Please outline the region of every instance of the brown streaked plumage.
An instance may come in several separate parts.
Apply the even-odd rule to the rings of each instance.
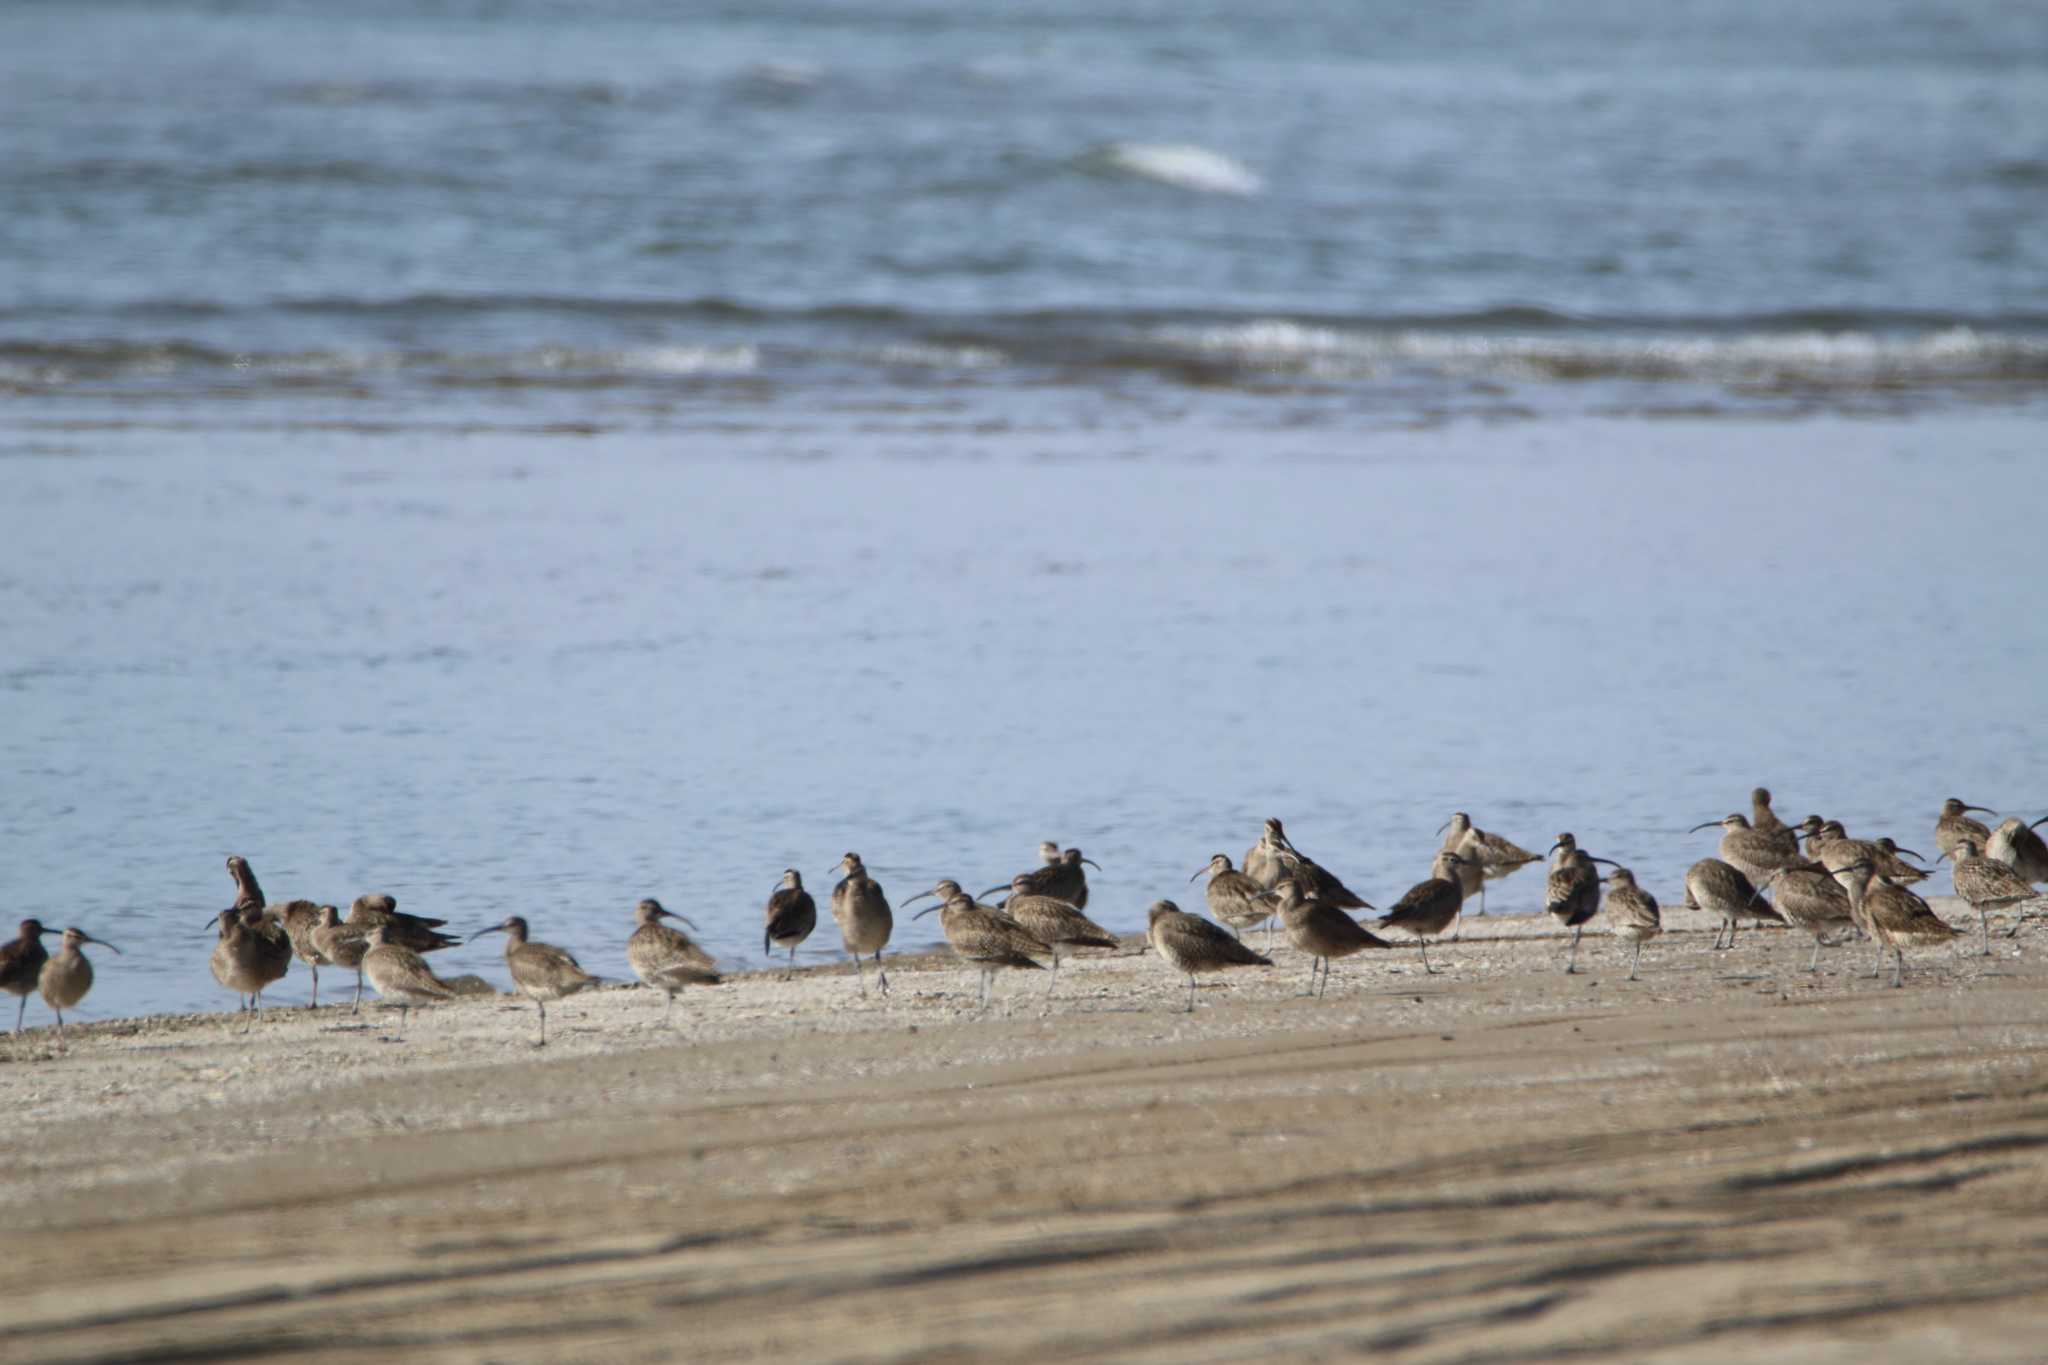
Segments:
[[[1377,923],[1381,928],[1395,928],[1412,935],[1418,944],[1426,974],[1437,974],[1427,957],[1427,939],[1444,933],[1458,916],[1465,894],[1461,879],[1465,871],[1478,869],[1478,859],[1449,848],[1441,848],[1435,857],[1430,878],[1411,887]]]
[[[1772,794],[1767,788],[1759,786],[1752,789],[1750,798],[1752,805],[1750,824],[1753,829],[1767,833],[1777,833],[1788,828],[1772,809]]]
[[[1279,915],[1293,946],[1312,957],[1310,992],[1320,999],[1326,992],[1331,960],[1350,956],[1366,949],[1390,949],[1393,945],[1377,937],[1342,909],[1304,896],[1302,884],[1291,875],[1282,877],[1274,889],[1279,895]]]
[[[1086,909],[1089,893],[1084,865],[1101,868],[1077,848],[1069,848],[1060,853],[1059,858],[1029,872],[1018,874],[1008,885],[989,888],[981,894],[987,896],[1007,891],[1016,894],[1017,882],[1025,883],[1025,894],[1040,895],[1072,905],[1078,910]],[[1041,844],[1041,857],[1045,856],[1048,848]]]
[[[1927,879],[1933,874],[1927,869],[1918,867],[1906,861],[1902,854],[1910,854],[1914,857],[1921,856],[1909,849],[1903,849],[1887,836],[1875,841],[1879,856],[1874,860],[1878,873],[1902,885],[1907,885]]]
[[[1293,846],[1283,833],[1279,854],[1285,877],[1295,881],[1302,899],[1338,910],[1377,909],[1371,903],[1350,890],[1335,875]],[[1278,821],[1269,821],[1269,829],[1278,825]]]
[[[836,869],[846,874],[834,887],[831,897],[831,913],[841,933],[843,945],[854,960],[861,994],[866,995],[863,958],[871,954],[877,968],[878,988],[884,996],[889,993],[887,976],[881,965],[881,952],[893,935],[893,913],[880,884],[868,875],[859,854],[847,852]]]
[[[1718,850],[1720,859],[1738,870],[1754,884],[1779,867],[1802,865],[1806,861],[1799,853],[1796,839],[1752,828],[1747,818],[1739,813],[1732,813],[1719,820],[1694,826],[1692,833],[1719,825],[1724,831]]]
[[[636,908],[636,928],[627,943],[626,953],[629,964],[645,984],[663,991],[666,997],[663,1024],[669,1023],[676,993],[686,985],[718,985],[722,980],[713,958],[686,933],[660,922],[665,919],[676,919],[688,925],[692,922],[663,908],[657,900],[641,899]]]
[[[1656,898],[1638,884],[1631,869],[1616,865],[1604,880],[1608,887],[1603,907],[1613,936],[1634,945],[1629,980],[1637,980],[1642,947],[1645,942],[1661,933],[1661,912]]]
[[[276,904],[268,903],[248,860],[240,855],[228,855],[225,865],[237,889],[235,909],[255,908],[282,927],[294,956],[307,965],[312,977],[311,997],[307,1009],[317,1009],[318,989],[318,968],[325,962],[310,938],[320,919],[319,905],[312,900],[298,899]]]
[[[1965,835],[1940,857],[1952,858],[1952,879],[1955,892],[1979,914],[1982,943],[1980,955],[1989,956],[1988,912],[1995,909],[2003,911],[2035,898],[2034,888],[2012,867],[1984,855],[1976,840]]]
[[[1577,846],[1573,835],[1567,832],[1560,835],[1549,852],[1559,855],[1546,880],[1545,910],[1564,927],[1573,930],[1565,973],[1574,975],[1577,952],[1585,925],[1600,911],[1600,879],[1595,865],[1610,861],[1593,857]]]
[[[1216,852],[1205,867],[1196,871],[1190,878],[1190,882],[1207,874],[1209,878],[1205,895],[1210,912],[1218,922],[1229,926],[1237,937],[1242,938],[1242,931],[1263,922],[1267,924],[1270,939],[1273,918],[1277,913],[1277,899],[1250,875],[1235,868],[1226,854]]]
[[[1718,930],[1713,945],[1715,949],[1733,949],[1739,919],[1746,918],[1783,924],[1784,918],[1771,903],[1760,896],[1752,880],[1738,868],[1719,858],[1706,858],[1694,863],[1685,876],[1685,907],[1714,913],[1722,918],[1727,940],[1724,944]]]
[[[447,921],[398,911],[395,897],[385,893],[370,893],[355,898],[345,923],[367,937],[371,930],[380,927],[386,929],[386,942],[421,954],[460,944],[459,937],[439,932]]]
[[[247,1027],[252,1027],[260,1013],[260,996],[263,989],[286,974],[293,956],[290,943],[281,925],[265,917],[261,908],[251,905],[226,909],[217,916],[221,932],[210,958],[210,969],[218,983],[238,993],[238,1008],[251,1011]]]
[[[990,1004],[993,974],[1000,969],[1044,969],[1035,958],[1051,954],[1052,947],[990,906],[978,905],[957,888],[957,883],[943,882],[933,890],[910,899],[945,894],[939,887],[952,886],[953,890],[939,906],[929,907],[912,918],[939,912],[942,931],[955,954],[979,967],[981,1008]]]
[[[1807,971],[1817,971],[1820,949],[1832,941],[1829,934],[1850,930],[1856,925],[1849,897],[1833,876],[1820,866],[1778,868],[1752,893],[1759,896],[1767,892],[1773,896],[1774,907],[1790,925],[1806,930],[1814,938],[1814,950]]]
[[[0,989],[17,996],[20,1001],[14,1033],[20,1034],[27,997],[36,990],[41,969],[49,957],[41,939],[49,931],[38,919],[28,918],[19,922],[17,938],[0,947]]]
[[[1903,951],[1905,947],[1949,942],[1962,933],[1935,914],[1922,898],[1875,872],[1874,864],[1864,860],[1844,869],[1837,877],[1846,880],[1860,920],[1880,945],[1880,957],[1887,948],[1894,955],[1894,988],[1903,985]]]
[[[389,940],[394,928],[387,923],[373,926],[367,937],[368,947],[362,958],[362,970],[369,983],[381,996],[397,1001],[401,1007],[400,1035],[402,1039],[411,1006],[423,1004],[434,1004],[454,999],[457,993],[448,983],[438,978],[417,951]]]
[[[1961,838],[1968,837],[1974,839],[1980,849],[1989,845],[1990,829],[1982,823],[1969,818],[1967,812],[1973,811],[1996,815],[1995,810],[1970,804],[1954,796],[1944,801],[1935,825],[1937,857],[1947,854]]]
[[[320,917],[310,935],[312,945],[325,964],[356,972],[356,985],[351,1007],[351,1014],[359,1013],[363,981],[361,962],[368,947],[366,930],[342,922],[335,905],[320,906]]]
[[[1052,897],[1034,893],[1028,890],[1028,877],[1021,875],[1013,878],[1010,896],[1001,907],[1005,914],[1051,948],[1053,964],[1046,992],[1050,997],[1055,984],[1060,960],[1058,950],[1062,944],[1078,947],[1118,948],[1120,944],[1116,936],[1085,916],[1078,907]]]
[[[118,953],[120,949],[75,927],[65,929],[60,952],[49,957],[40,970],[38,984],[42,998],[55,1014],[57,1032],[61,1040],[63,1029],[63,1010],[75,1006],[88,992],[94,980],[93,967],[80,950],[82,944],[93,943]]]
[[[815,901],[803,887],[800,871],[786,867],[779,885],[771,894],[764,908],[764,956],[785,947],[789,954],[789,968],[784,980],[793,978],[795,950],[814,930],[817,918]]]
[[[1242,871],[1263,889],[1270,891],[1287,872],[1281,853],[1288,846],[1281,820],[1269,816],[1264,822],[1262,833],[1258,841],[1246,851],[1242,864]]]
[[[516,915],[471,935],[470,942],[490,933],[506,933],[505,961],[516,990],[535,1002],[539,1013],[539,1036],[535,1046],[545,1047],[545,1004],[599,985],[601,980],[583,969],[571,953],[557,946],[531,940],[527,920]]]
[[[1255,951],[1211,921],[1182,911],[1172,901],[1158,901],[1148,908],[1147,940],[1161,958],[1177,971],[1189,976],[1188,1013],[1194,1008],[1196,974],[1222,971],[1234,966],[1272,966],[1271,959]]]
[[[1477,863],[1460,868],[1461,883],[1467,898],[1476,892],[1480,898],[1480,916],[1486,915],[1485,882],[1506,877],[1526,866],[1543,861],[1542,857],[1527,850],[1500,835],[1477,827],[1467,812],[1459,811],[1438,832],[1444,836],[1440,847],[1458,852]]]

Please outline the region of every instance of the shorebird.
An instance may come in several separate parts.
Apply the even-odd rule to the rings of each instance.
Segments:
[[[1216,920],[1231,927],[1233,934],[1241,939],[1243,930],[1267,923],[1270,938],[1273,918],[1277,913],[1276,898],[1249,875],[1234,868],[1227,854],[1215,853],[1206,866],[1190,876],[1190,883],[1206,874],[1210,877],[1206,890],[1207,905]]]
[[[1639,886],[1630,868],[1616,865],[1604,880],[1608,886],[1604,906],[1612,935],[1634,945],[1628,980],[1638,980],[1638,970],[1643,943],[1661,933],[1660,907],[1654,896]]]
[[[356,985],[351,1007],[351,1014],[359,1013],[360,1000],[363,984],[362,959],[368,947],[366,932],[341,921],[336,906],[328,905],[320,908],[320,918],[311,935],[312,944],[324,963],[346,970],[353,970],[356,975]]]
[[[1089,895],[1084,865],[1099,867],[1092,859],[1087,859],[1078,848],[1069,848],[1059,855],[1059,859],[1013,878],[1010,884],[990,888],[980,894],[987,896],[1008,890],[1014,892],[1019,881],[1026,886],[1025,893],[1044,896],[1067,903],[1078,909],[1085,909]],[[1041,857],[1048,853],[1048,845],[1041,844]]]
[[[1339,907],[1303,896],[1301,884],[1292,875],[1283,877],[1274,888],[1279,898],[1279,915],[1293,946],[1312,957],[1310,990],[1319,1000],[1326,991],[1331,959],[1346,957],[1367,949],[1388,949],[1394,945],[1377,937]]]
[[[942,931],[955,954],[977,965],[980,975],[980,1006],[985,1009],[990,1002],[993,974],[1000,969],[1044,969],[1034,958],[1052,953],[1051,947],[1020,925],[998,913],[994,908],[974,903],[956,884],[946,880],[930,891],[911,898],[912,902],[928,895],[944,895],[943,904],[920,911],[913,919],[936,912],[940,914]]]
[[[1955,892],[1979,913],[1982,944],[1980,955],[1989,956],[1988,912],[1993,909],[2004,911],[2036,897],[2033,887],[2012,867],[1983,855],[1977,841],[1967,836],[1958,839],[1952,848],[1939,856],[1952,859],[1952,881]]]
[[[788,948],[790,969],[783,979],[793,979],[795,950],[812,932],[816,923],[816,907],[812,896],[802,888],[801,874],[796,869],[786,868],[778,887],[770,896],[764,909],[764,955],[778,948]]]
[[[1775,869],[1752,893],[1757,899],[1767,892],[1773,893],[1775,908],[1790,925],[1806,930],[1814,939],[1814,952],[1809,964],[1809,972],[1817,971],[1820,948],[1834,941],[1828,937],[1831,932],[1853,930],[1855,922],[1849,897],[1832,875],[1820,866]]]
[[[663,991],[667,999],[663,1023],[669,1022],[676,993],[686,985],[715,985],[722,982],[713,958],[686,934],[659,921],[672,918],[696,928],[688,919],[668,911],[652,898],[640,900],[636,908],[636,928],[627,941],[626,954],[630,966],[645,984]]]
[[[1188,1013],[1194,1008],[1196,974],[1218,972],[1233,966],[1272,966],[1271,959],[1253,950],[1209,920],[1181,911],[1174,902],[1161,900],[1149,906],[1147,940],[1162,959],[1175,970],[1189,976]]]
[[[1053,990],[1059,964],[1058,948],[1063,944],[1079,947],[1117,948],[1121,945],[1116,936],[1086,917],[1078,908],[1067,902],[1029,891],[1029,877],[1021,874],[1012,880],[1012,894],[1001,907],[1005,914],[1051,948],[1053,965],[1046,992],[1049,997]]]
[[[315,901],[299,899],[273,905],[268,903],[248,860],[238,855],[227,855],[226,867],[237,889],[235,907],[239,909],[255,908],[282,927],[294,956],[308,965],[312,978],[312,991],[308,1009],[317,1009],[318,989],[318,967],[326,962],[312,942],[312,933],[320,922],[320,907]]]
[[[1279,854],[1285,878],[1295,880],[1303,901],[1317,903],[1337,910],[1376,909],[1372,904],[1350,890],[1333,874],[1297,849],[1281,832]],[[1268,821],[1268,833],[1272,834],[1279,826],[1279,821]]]
[[[1751,827],[1762,832],[1775,833],[1788,828],[1772,809],[1772,795],[1767,788],[1758,785],[1751,792],[1752,813],[1750,819]]]
[[[95,943],[119,954],[120,949],[75,927],[64,930],[61,950],[42,965],[37,982],[44,1002],[55,1012],[57,1032],[60,1040],[63,1032],[62,1010],[76,1005],[92,987],[94,973],[92,966],[80,950],[84,943]]]
[[[291,945],[280,925],[265,918],[261,909],[251,905],[221,911],[215,918],[219,925],[219,937],[210,958],[210,969],[217,982],[237,993],[239,1010],[247,1008],[251,1013],[248,1025],[252,1027],[260,1010],[260,991],[286,974],[292,957]]]
[[[2048,845],[2036,831],[2041,824],[2048,824],[2048,816],[2028,826],[2016,817],[2006,819],[1993,831],[1984,849],[1985,855],[2012,867],[2021,878],[2031,884],[2048,883]]]
[[[14,1033],[20,1034],[27,997],[36,989],[41,969],[49,957],[40,939],[49,931],[36,918],[20,920],[17,940],[0,947],[0,989],[17,996],[20,1001]]]
[[[1902,849],[1889,839],[1867,840],[1849,838],[1840,820],[1829,820],[1822,824],[1819,835],[1809,842],[1809,848],[1822,866],[1831,874],[1858,861],[1869,861],[1877,871],[1903,884],[1925,879],[1929,873],[1904,861],[1900,854],[1910,854],[1917,859],[1923,856],[1910,849]]]
[[[1918,896],[1877,873],[1873,864],[1864,860],[1844,869],[1837,877],[1849,878],[1849,891],[1860,918],[1880,945],[1880,959],[1887,948],[1894,957],[1894,988],[1903,985],[1903,947],[1948,942],[1962,934],[1944,921]]]
[[[872,954],[878,973],[878,987],[885,996],[888,992],[887,976],[881,965],[880,953],[889,941],[893,931],[893,915],[880,884],[869,877],[859,855],[849,851],[842,859],[837,870],[846,874],[835,886],[831,896],[831,913],[841,933],[844,947],[854,959],[861,993],[865,998],[866,990],[862,960],[865,955]]]
[[[1685,875],[1685,908],[1704,910],[1721,916],[1728,940],[1724,945],[1719,930],[1712,945],[1715,950],[1734,947],[1738,918],[1749,918],[1784,923],[1784,918],[1771,903],[1761,897],[1751,879],[1735,866],[1718,858],[1708,858],[1695,862]]]
[[[1690,832],[1697,832],[1717,825],[1725,831],[1719,845],[1719,857],[1738,870],[1752,882],[1760,880],[1777,868],[1798,865],[1805,861],[1799,854],[1796,840],[1752,828],[1747,818],[1738,813],[1732,813],[1720,820],[1696,825]]]
[[[438,932],[447,924],[445,920],[419,916],[397,910],[395,898],[386,893],[371,893],[356,898],[344,923],[366,937],[373,928],[386,928],[386,942],[421,954],[460,944],[458,937]]]
[[[508,937],[505,949],[506,966],[517,991],[536,1003],[539,1013],[539,1036],[536,1046],[545,1047],[545,1003],[600,985],[601,979],[586,972],[568,951],[557,946],[530,940],[528,922],[516,915],[470,936],[470,942],[490,933],[505,933]]]
[[[1595,858],[1577,847],[1572,834],[1560,834],[1550,851],[1561,855],[1547,878],[1545,910],[1563,926],[1573,930],[1565,974],[1575,974],[1576,956],[1584,927],[1600,910],[1600,879],[1594,864],[1616,866],[1610,860]]]
[[[1280,819],[1270,817],[1265,820],[1261,837],[1245,854],[1242,865],[1242,871],[1263,889],[1271,890],[1287,870],[1280,854],[1289,846]]]
[[[380,924],[372,928],[367,937],[367,949],[362,959],[362,969],[371,986],[382,996],[397,1001],[401,1007],[401,1039],[411,1006],[422,1004],[436,1004],[454,998],[456,993],[447,983],[438,978],[417,951],[389,940],[392,926]]]
[[[1465,894],[1460,878],[1467,868],[1477,869],[1478,861],[1450,848],[1442,848],[1437,854],[1432,866],[1432,876],[1410,888],[1391,909],[1377,921],[1378,927],[1399,929],[1414,936],[1419,947],[1426,973],[1437,974],[1427,959],[1427,938],[1443,934],[1458,915]]]
[[[1927,869],[1921,868],[1907,862],[1901,855],[1906,853],[1918,859],[1924,857],[1911,849],[1902,849],[1889,836],[1880,838],[1875,842],[1880,857],[1874,859],[1878,873],[1904,885],[1928,879],[1933,874]]]
[[[1972,837],[1981,849],[1989,844],[1990,830],[1985,825],[1969,818],[1967,812],[1975,811],[1995,815],[1989,808],[1968,804],[1955,796],[1944,801],[1935,825],[1937,857],[1947,854],[1962,837]]]
[[[1460,853],[1478,864],[1460,869],[1461,880],[1467,897],[1476,891],[1480,897],[1480,916],[1486,915],[1484,881],[1503,878],[1528,865],[1542,861],[1540,856],[1530,852],[1502,836],[1481,829],[1474,825],[1468,813],[1459,811],[1438,832],[1444,836],[1441,847]]]

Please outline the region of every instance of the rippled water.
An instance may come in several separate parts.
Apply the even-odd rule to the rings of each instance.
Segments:
[[[1814,808],[1912,840],[1945,794],[2040,815],[2042,621],[2032,605],[2048,331],[2048,18],[2028,5],[1310,7],[1126,4],[961,7],[863,0],[815,7],[70,5],[0,9],[0,897],[116,941],[84,1016],[225,1005],[204,968],[230,851],[248,855],[273,899],[385,892],[469,930],[519,912],[614,976],[634,900],[657,894],[738,964],[759,962],[759,908],[785,865],[813,883],[855,847],[899,900],[942,874],[993,886],[1058,838],[1103,863],[1092,912],[1125,931],[1218,848],[1238,856],[1268,814],[1375,900],[1417,878],[1451,809],[1536,846],[1566,827],[1662,889],[1712,842],[1681,833],[1768,781],[1791,816]],[[490,939],[447,965],[493,970]]]

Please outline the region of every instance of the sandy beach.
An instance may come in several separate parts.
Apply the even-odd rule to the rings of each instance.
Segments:
[[[1706,920],[1677,911],[1629,983],[1621,945],[1589,936],[1574,977],[1560,972],[1563,938],[1532,917],[1473,919],[1430,977],[1410,950],[1339,962],[1326,1000],[1299,999],[1308,964],[1283,946],[1273,968],[1234,973],[1181,1014],[1184,982],[1138,948],[1071,961],[1047,1003],[1043,973],[1003,977],[995,1010],[974,1012],[974,974],[941,955],[891,962],[892,994],[861,1001],[843,968],[742,976],[683,997],[666,1029],[658,994],[622,986],[558,1004],[541,1052],[530,1004],[493,996],[415,1015],[399,1043],[395,1010],[273,1008],[249,1032],[227,1015],[118,1020],[0,1043],[11,1269],[4,1297],[8,1358],[60,1361],[263,1357],[542,1360],[1395,1358],[1405,1360],[2037,1360],[2048,1323],[2048,1113],[2039,1058],[2048,1028],[2038,930],[1913,956],[1904,990],[1869,980],[1867,948],[1834,949],[1810,977],[1804,935],[1745,930],[1733,952],[1711,953]]]

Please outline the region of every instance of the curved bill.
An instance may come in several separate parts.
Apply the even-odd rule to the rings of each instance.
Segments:
[[[82,930],[75,930],[81,942],[102,946],[120,955],[121,950],[112,944],[94,937]]]
[[[977,894],[977,899],[1004,892],[1012,891],[1013,887],[1009,884],[1004,884],[999,886],[990,888]]]
[[[1449,826],[1452,821],[1448,819],[1440,825],[1435,833],[1440,836]]]
[[[485,935],[496,932],[505,932],[506,926],[500,923],[478,931],[469,937],[465,942],[473,942]]]
[[[924,891],[910,897],[900,904],[906,906],[918,900],[938,895],[936,889]],[[931,907],[935,909],[939,907]]]
[[[935,905],[919,912],[912,916],[913,920],[935,912],[943,908]],[[933,893],[928,892],[924,894],[929,895]]]
[[[1210,870],[1209,865],[1205,865],[1199,869],[1187,880],[1192,883]]]
[[[1614,867],[1621,867],[1622,865],[1615,861],[1600,857],[1588,855],[1589,860],[1597,864],[1603,864]]]
[[[1101,865],[1097,863],[1092,859],[1084,856],[1079,861],[1089,866],[1094,867],[1098,870],[1102,870]]]
[[[1926,861],[1925,855],[1911,849],[1897,846],[1894,850],[1896,854],[1908,855],[1922,862]]]
[[[1687,832],[1698,832],[1710,828],[1718,827],[1723,823],[1719,819],[1694,826]]]

